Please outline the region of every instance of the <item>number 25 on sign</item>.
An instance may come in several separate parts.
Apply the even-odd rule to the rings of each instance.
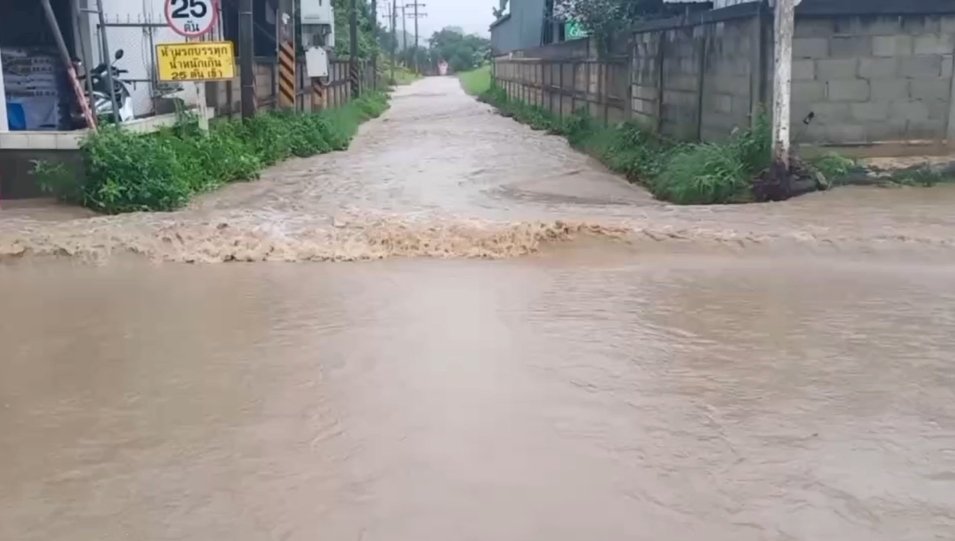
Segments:
[[[217,20],[219,8],[218,0],[165,0],[165,13],[168,24],[178,34],[188,37],[197,37],[212,31]]]

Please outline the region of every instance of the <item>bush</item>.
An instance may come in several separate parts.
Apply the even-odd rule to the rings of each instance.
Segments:
[[[598,124],[584,111],[577,111],[568,118],[560,119],[543,109],[510,99],[501,88],[493,86],[479,96],[481,100],[497,107],[503,115],[512,117],[537,129],[543,129],[566,137],[571,145],[598,158],[611,169],[624,175],[630,180],[644,184],[657,198],[680,204],[706,204],[743,202],[752,200],[751,181],[769,166],[771,145],[770,124],[767,118],[760,117],[752,129],[741,132],[726,143],[678,144],[651,133],[635,121],[609,127]]]
[[[654,195],[661,199],[680,204],[707,204],[741,202],[751,199],[750,191],[752,175],[748,176],[746,168],[739,155],[729,151],[728,145],[714,144],[689,145],[684,151],[675,152],[661,169],[659,176],[653,179],[651,187]]]
[[[829,152],[813,159],[809,162],[811,167],[822,174],[828,182],[837,181],[849,175],[856,166],[855,161],[835,153]]]
[[[40,162],[36,164],[35,171],[44,189],[63,200],[74,202],[104,213],[174,210],[184,205],[192,195],[214,189],[226,183],[255,179],[262,168],[292,156],[304,157],[347,148],[362,121],[378,116],[387,108],[387,96],[371,93],[338,109],[314,114],[266,113],[246,121],[223,120],[213,123],[208,134],[200,132],[194,118],[186,117],[176,126],[148,135],[134,134],[116,126],[106,126],[86,139],[81,146],[86,178],[79,181],[52,165]]]
[[[83,205],[101,212],[114,213],[154,210],[166,211],[175,209],[185,204],[193,190],[191,184],[200,173],[193,170],[195,164],[181,158],[176,149],[181,149],[180,139],[173,135],[140,136],[131,134],[117,127],[107,126],[85,141],[81,147],[87,178],[81,189]]]

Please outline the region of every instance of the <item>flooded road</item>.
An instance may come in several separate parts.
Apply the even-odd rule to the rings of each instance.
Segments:
[[[350,152],[285,163],[255,182],[210,194],[183,212],[94,218],[19,210],[0,219],[0,540],[515,540],[923,540],[955,537],[955,275],[953,191],[847,189],[781,204],[681,209],[657,203],[554,138],[530,131],[464,97],[452,79],[429,79],[398,91],[391,112],[366,126]],[[352,264],[181,265],[168,262],[357,260],[384,259]]]

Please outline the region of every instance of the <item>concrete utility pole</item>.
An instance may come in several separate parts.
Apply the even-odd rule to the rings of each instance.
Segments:
[[[785,179],[788,193],[790,157],[791,90],[792,80],[792,55],[795,6],[800,0],[776,0],[774,35],[775,66],[773,96],[773,159],[772,172],[774,177],[779,180]]]
[[[405,5],[409,8],[413,8],[413,12],[412,16],[414,19],[414,54],[413,56],[414,68],[417,73],[420,73],[421,69],[418,61],[419,59],[418,51],[419,47],[419,18],[427,16],[425,14],[419,12],[419,7],[426,7],[425,3],[415,2]]]
[[[349,55],[350,59],[349,64],[349,73],[351,84],[351,92],[352,98],[358,98],[360,95],[360,88],[357,80],[359,71],[358,66],[358,35],[357,12],[357,0],[351,0],[350,5],[349,23],[350,37]]]
[[[374,46],[372,50],[372,57],[371,61],[373,74],[372,81],[372,86],[374,90],[377,90],[378,84],[377,85],[378,73],[377,69],[378,61],[378,25],[377,12],[378,0],[371,0],[372,35]]]
[[[406,18],[407,20],[406,7],[404,4],[401,8],[402,18],[403,45],[402,51],[405,55],[408,48],[407,37]]]
[[[391,51],[391,80],[393,85],[395,82],[395,70],[396,62],[397,40],[396,15],[397,17],[397,0],[392,0],[392,4],[390,12],[392,36]]]
[[[241,103],[242,117],[246,119],[251,118],[255,115],[256,105],[256,100],[254,76],[254,37],[253,0],[241,0],[239,12],[239,44],[241,91]]]

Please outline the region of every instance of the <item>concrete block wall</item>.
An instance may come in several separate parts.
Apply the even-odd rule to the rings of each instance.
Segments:
[[[661,49],[663,41],[663,32],[644,32],[635,34],[631,59],[631,114],[633,119],[647,127],[656,129],[661,96],[659,91],[661,71],[659,66]]]
[[[685,140],[722,140],[730,137],[735,129],[749,127],[754,106],[754,78],[762,77],[765,70],[756,54],[761,38],[760,19],[755,16],[756,10],[752,9],[751,16],[708,21],[700,20],[697,25],[675,20],[670,27],[652,27],[635,33],[632,41],[630,102],[632,118],[668,136]]]
[[[661,130],[664,135],[687,140],[696,139],[698,117],[700,113],[699,96],[702,75],[700,70],[703,51],[702,45],[703,31],[702,27],[686,27],[663,31],[664,55],[662,65],[663,73]]]
[[[953,76],[955,69],[955,7],[938,0],[887,0],[876,5],[863,0],[841,0],[838,4],[807,0],[798,8],[794,40],[792,137],[796,144],[845,145],[912,141],[942,143],[955,139]],[[531,100],[565,116],[582,107],[610,122],[632,119],[676,139],[713,141],[728,138],[734,130],[751,125],[756,111],[769,111],[773,76],[772,16],[760,3],[746,3],[685,18],[647,22],[633,34],[625,69],[630,73],[622,75],[606,60],[572,58],[536,60],[560,65],[538,96],[532,85],[509,83],[509,95],[515,99]],[[499,58],[497,64],[507,71],[511,59]],[[619,99],[624,107],[611,106]],[[562,83],[559,93],[552,88]]]
[[[715,141],[728,139],[735,130],[747,128],[751,123],[751,115],[753,107],[752,78],[760,76],[760,68],[756,63],[753,50],[757,45],[751,37],[758,31],[759,21],[754,18],[727,21],[699,27],[703,31],[705,42],[705,58],[703,76],[703,91],[701,129],[702,140]]]
[[[955,15],[916,15],[894,16],[805,17],[797,20],[794,37],[793,90],[794,138],[802,143],[846,144],[912,140],[937,140],[947,138],[951,111],[953,60],[955,53]]]

